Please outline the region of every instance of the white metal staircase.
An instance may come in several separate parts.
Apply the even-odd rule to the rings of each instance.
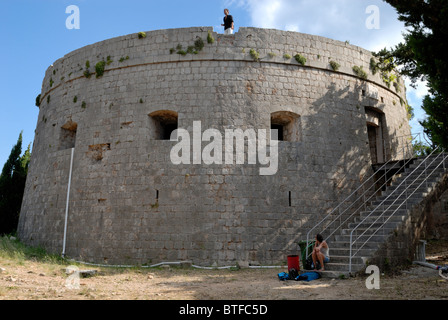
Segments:
[[[423,201],[426,196],[447,171],[448,165],[448,153],[443,153],[441,149],[436,149],[429,156],[417,158],[412,157],[406,160],[398,161],[388,161],[376,170],[375,174],[366,179],[358,188],[312,228],[308,231],[306,240],[307,244],[306,257],[311,255],[308,244],[314,240],[315,234],[320,233],[329,244],[331,254],[329,263],[325,263],[325,270],[331,271],[341,274],[353,274],[364,269],[368,260],[374,257],[379,248],[405,219],[412,208]],[[384,181],[381,186],[375,185],[375,181]],[[392,176],[390,172],[398,172]]]

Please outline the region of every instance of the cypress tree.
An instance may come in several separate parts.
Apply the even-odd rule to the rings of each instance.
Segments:
[[[9,156],[9,157],[3,167],[0,177],[0,235],[15,233],[17,228],[26,179],[27,171],[30,158],[30,145],[22,157],[21,155],[22,147],[22,132],[20,132],[16,145],[14,145]]]
[[[434,146],[440,146],[448,150],[448,61],[446,57],[448,50],[448,18],[448,0],[410,0],[406,1],[396,0],[384,0],[396,9],[399,16],[399,20],[404,22],[407,29],[404,35],[404,41],[390,50],[385,49],[376,54],[382,63],[389,62],[382,66],[388,71],[394,65],[399,65],[401,74],[408,76],[414,84],[418,79],[427,80],[429,93],[423,100],[422,108],[427,115],[426,119],[420,122],[425,132],[430,138]]]

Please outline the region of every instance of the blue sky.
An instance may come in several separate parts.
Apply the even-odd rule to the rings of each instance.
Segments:
[[[35,97],[40,94],[42,82],[46,69],[55,61],[71,51],[96,42],[111,38],[141,31],[198,26],[212,26],[218,32],[223,32],[221,25],[224,8],[228,7],[236,22],[235,31],[240,27],[251,27],[272,28],[314,34],[352,43],[372,51],[393,46],[402,40],[403,24],[397,20],[397,16],[393,8],[381,0],[174,0],[166,1],[140,0],[117,1],[113,0],[0,0],[0,38],[2,42],[0,56],[2,74],[0,80],[0,167],[4,164],[21,131],[23,131],[23,152],[33,140],[39,110],[35,105]],[[424,84],[420,84],[417,90],[408,87],[407,96],[410,105],[414,107],[416,116],[411,123],[413,133],[422,132],[417,120],[425,118],[420,108],[422,98],[426,91]],[[80,11],[80,29],[66,29],[66,20],[69,16],[65,9],[70,5],[77,5]],[[379,29],[367,29],[365,21],[371,15],[365,11],[370,4],[379,8]]]

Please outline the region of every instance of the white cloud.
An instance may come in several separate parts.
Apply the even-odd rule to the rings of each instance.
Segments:
[[[226,0],[226,5],[240,7],[247,11],[251,20],[251,26],[263,28],[273,28],[282,30],[295,31],[328,37],[337,40],[344,41],[348,40],[352,43],[373,51],[377,51],[385,47],[391,47],[402,41],[403,23],[399,22],[395,10],[389,5],[380,0],[306,0]],[[380,29],[368,29],[365,23],[371,14],[365,10],[372,5],[379,8]]]
[[[412,95],[416,97],[417,99],[421,99],[429,93],[427,85],[427,83],[428,82],[419,80],[415,83],[415,87],[414,89],[411,85],[411,81],[407,78],[405,78],[405,84],[407,88],[407,91],[408,95]]]
[[[299,26],[296,24],[289,24],[285,26],[285,30],[288,31],[300,32],[299,31]]]
[[[398,16],[394,8],[382,0],[258,0],[225,0],[228,6],[236,6],[247,11],[251,21],[251,26],[263,28],[273,28],[282,30],[302,32],[342,41],[348,40],[351,44],[357,45],[371,51],[378,51],[384,48],[391,48],[404,40],[402,34],[406,31],[403,23],[398,20]],[[424,112],[420,107],[423,98],[428,92],[425,82],[418,82],[415,90],[407,79],[406,83],[408,100],[414,109],[416,117],[411,123],[413,131],[423,131],[418,123],[424,116]],[[365,23],[371,17],[372,11],[366,10],[370,6],[376,6],[379,10],[379,29],[368,28]]]

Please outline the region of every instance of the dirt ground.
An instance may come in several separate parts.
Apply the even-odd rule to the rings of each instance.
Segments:
[[[448,300],[448,281],[439,276],[438,271],[425,267],[413,266],[394,275],[380,274],[380,289],[367,289],[366,284],[367,275],[354,277],[347,279],[333,279],[323,278],[309,282],[297,281],[280,281],[276,275],[284,269],[269,269],[207,270],[190,268],[164,267],[147,269],[141,268],[126,269],[110,268],[96,268],[78,265],[79,269],[96,269],[98,274],[88,277],[80,277],[78,287],[74,277],[66,274],[66,265],[37,262],[29,259],[20,262],[6,257],[0,257],[0,300],[298,300],[302,299],[361,300],[400,300],[404,299],[421,300],[427,299],[436,300]],[[448,265],[448,242],[427,247],[427,261],[439,265]]]

